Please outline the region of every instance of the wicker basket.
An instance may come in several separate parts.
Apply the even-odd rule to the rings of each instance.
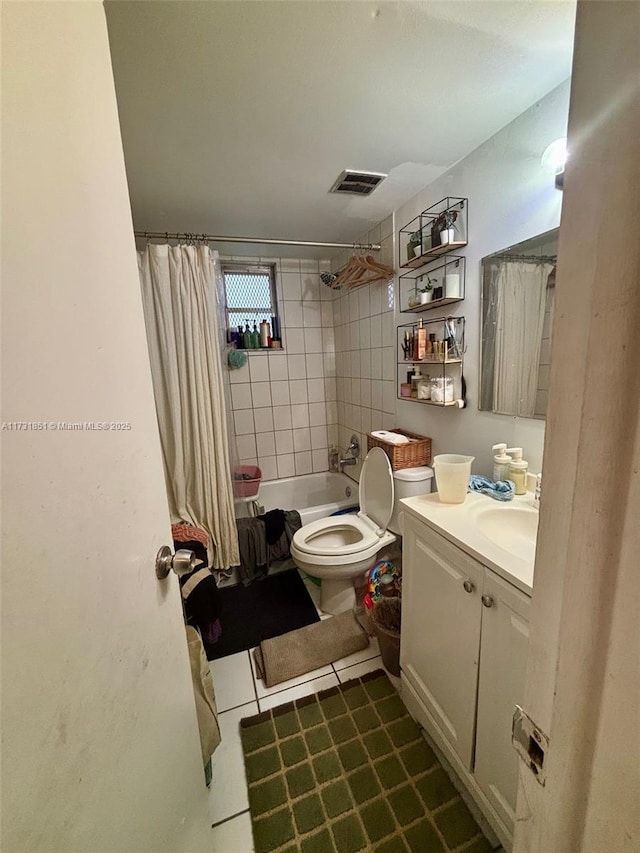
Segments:
[[[368,434],[367,439],[368,451],[375,447],[379,447],[388,455],[392,470],[396,470],[431,465],[431,438],[417,434],[398,428],[393,428],[388,431],[401,434],[411,439],[410,443],[398,445],[390,443]]]

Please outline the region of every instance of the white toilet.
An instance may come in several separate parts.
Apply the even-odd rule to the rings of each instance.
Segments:
[[[291,545],[291,555],[297,566],[308,574],[322,579],[320,609],[325,613],[336,614],[352,608],[355,603],[354,580],[365,573],[376,560],[379,551],[393,543],[402,532],[402,511],[398,502],[402,498],[430,492],[433,470],[427,467],[411,468],[392,472],[388,457],[381,448],[373,448],[367,455],[362,468],[359,485],[359,497],[360,511],[356,514],[333,516],[323,518],[304,526],[295,533]]]

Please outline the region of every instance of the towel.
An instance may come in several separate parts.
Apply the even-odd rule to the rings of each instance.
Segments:
[[[515,485],[510,481],[499,481],[495,482],[487,477],[471,474],[468,491],[482,493],[496,500],[505,502],[513,499],[515,492]]]
[[[330,618],[264,641],[253,652],[258,677],[264,681],[268,688],[317,669],[368,647],[370,639],[358,622],[352,611],[348,610]]]
[[[383,430],[376,431],[372,431],[371,435],[377,439],[396,445],[406,444],[410,442],[409,438],[401,434]]]

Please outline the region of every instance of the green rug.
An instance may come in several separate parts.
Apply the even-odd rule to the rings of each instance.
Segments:
[[[364,850],[379,853],[488,853],[491,848],[382,669],[344,684],[240,721],[256,853],[357,853]]]

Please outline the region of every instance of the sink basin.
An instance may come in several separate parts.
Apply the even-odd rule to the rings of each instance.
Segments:
[[[473,517],[479,530],[485,536],[495,544],[517,557],[529,561],[534,561],[539,514],[536,510],[528,506],[514,505],[487,506],[483,504],[473,507]]]

